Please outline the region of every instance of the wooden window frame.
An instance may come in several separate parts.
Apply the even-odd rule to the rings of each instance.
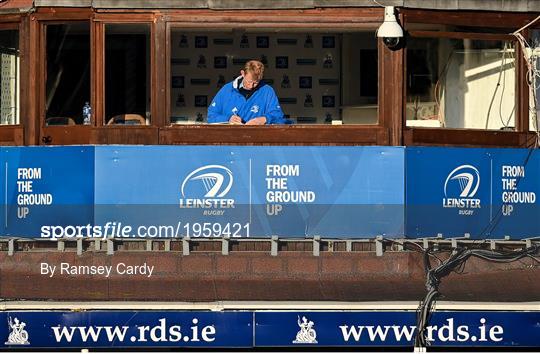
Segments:
[[[162,70],[158,56],[163,55],[160,47],[159,32],[162,32],[159,13],[141,11],[96,10],[93,17],[95,36],[94,46],[95,50],[94,62],[96,75],[95,81],[96,123],[92,130],[89,141],[94,144],[159,144],[159,128],[162,124],[162,106],[160,93]],[[150,28],[150,103],[151,120],[149,125],[107,125],[105,121],[105,34],[105,26],[109,24],[148,24]]]
[[[156,101],[158,96],[157,83],[156,79],[159,71],[156,59],[156,31],[156,22],[157,16],[153,13],[140,12],[127,14],[123,12],[119,13],[104,11],[106,12],[96,12],[93,20],[95,24],[96,40],[94,44],[96,49],[95,63],[96,67],[96,102],[96,126],[106,128],[118,128],[118,127],[107,125],[105,121],[105,107],[106,103],[105,96],[105,64],[106,60],[105,53],[105,44],[106,36],[105,29],[106,25],[139,24],[145,24],[149,25],[150,33],[150,61],[149,65],[150,73],[150,107],[151,117],[150,124],[142,126],[136,126],[136,128],[149,127],[155,127],[160,125],[160,120],[159,105]]]
[[[461,129],[444,128],[406,127],[406,104],[402,106],[402,117],[403,141],[404,145],[468,146],[473,147],[531,147],[535,142],[535,136],[533,132],[529,132],[528,99],[528,89],[525,78],[526,69],[523,60],[519,60],[522,56],[522,49],[516,44],[516,85],[515,89],[516,97],[516,127],[514,131],[506,131],[460,128]],[[476,26],[486,28],[519,28],[535,18],[530,14],[486,13],[482,13],[482,22],[478,23],[478,13],[470,11],[453,12],[449,11],[432,11],[403,9],[405,28],[412,24],[435,24],[439,25]],[[455,32],[411,30],[409,34],[418,38],[449,38],[487,40],[507,40],[516,41],[515,37],[509,34],[470,32]],[[407,76],[406,56],[404,52],[403,77]],[[406,85],[403,85],[403,102],[406,102]]]
[[[24,15],[7,15],[0,18],[0,30],[17,30],[19,34],[19,80],[18,84],[19,116],[19,122],[16,124],[10,124],[0,125],[0,145],[7,146],[17,146],[24,145],[24,126],[29,122],[28,118],[27,101],[28,96],[27,92],[28,62],[28,48],[26,44],[25,37],[27,33],[25,26],[23,25],[24,19],[28,17]]]
[[[36,144],[68,145],[73,144],[158,144],[158,129],[155,125],[156,109],[156,104],[154,99],[157,95],[151,80],[151,112],[152,116],[151,125],[135,126],[122,126],[106,125],[104,121],[105,99],[105,24],[146,23],[150,25],[151,36],[150,75],[152,81],[156,76],[156,68],[154,54],[155,13],[140,13],[125,12],[119,13],[98,12],[88,9],[40,8],[34,16],[36,25],[35,36],[39,38],[39,44],[36,49],[38,54],[34,60],[36,64],[36,76],[41,79],[39,81],[35,115],[38,134],[34,134],[33,139]],[[87,21],[90,23],[90,56],[91,64],[90,83],[91,91],[90,98],[93,111],[92,121],[90,125],[54,126],[45,126],[44,116],[45,78],[46,73],[44,65],[45,51],[44,27],[48,24],[61,24],[71,22]]]
[[[34,63],[33,72],[36,78],[35,89],[30,91],[36,93],[35,103],[33,104],[36,130],[30,137],[32,143],[37,145],[42,144],[66,145],[71,144],[89,144],[90,140],[91,130],[94,122],[90,125],[56,126],[45,126],[46,72],[46,25],[62,24],[88,21],[90,29],[90,102],[94,108],[95,102],[95,68],[92,64],[92,60],[95,53],[93,45],[95,38],[92,19],[93,15],[91,9],[53,8],[41,8],[31,16],[30,40],[30,44],[35,46],[31,49],[36,53],[30,60]]]
[[[262,28],[277,29],[297,29],[326,28],[339,31],[343,29],[376,30],[383,20],[383,10],[379,8],[335,8],[331,9],[299,10],[267,10],[253,11],[245,10],[240,13],[236,11],[193,10],[164,12],[165,30],[165,54],[164,66],[166,70],[164,91],[166,100],[163,126],[160,130],[160,144],[243,144],[248,145],[273,144],[278,145],[283,144],[322,145],[326,144],[339,145],[378,145],[399,144],[399,138],[393,139],[389,133],[392,122],[392,113],[381,109],[381,103],[392,101],[384,99],[383,84],[379,79],[378,110],[378,123],[369,125],[354,124],[337,126],[325,125],[253,126],[178,125],[169,124],[171,105],[171,66],[170,62],[171,52],[171,31],[176,28],[193,29],[221,29],[240,28],[249,30]],[[378,40],[379,64],[379,72],[384,69],[391,69],[395,58],[389,61],[390,66],[383,64],[385,46]],[[388,79],[393,80],[389,76],[379,75]]]

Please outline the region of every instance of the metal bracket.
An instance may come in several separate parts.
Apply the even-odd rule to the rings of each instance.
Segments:
[[[15,240],[13,239],[9,239],[8,242],[8,256],[13,256],[15,251]]]
[[[65,242],[61,240],[58,240],[57,243],[57,250],[62,252],[65,251]]]
[[[460,238],[452,238],[451,241],[451,247],[455,249],[458,245],[458,240],[465,240],[470,239],[470,234],[465,232],[464,237]]]
[[[352,252],[352,240],[347,240],[345,241],[346,245],[346,251],[348,252]]]
[[[107,239],[107,255],[113,255],[114,253],[114,239],[110,238],[111,239]]]
[[[384,252],[383,238],[381,235],[377,235],[379,236],[376,236],[375,240],[376,256],[383,256]]]
[[[77,251],[77,255],[80,256],[82,255],[83,251],[83,240],[82,238],[78,238],[76,242]]]
[[[223,238],[222,239],[222,255],[229,255],[229,237],[225,237]]]
[[[277,256],[278,254],[279,239],[277,235],[276,237],[275,235],[271,237],[271,256]]]
[[[314,236],[313,239],[313,256],[317,256],[316,257],[320,256],[320,252],[321,238],[320,236]]]
[[[189,236],[185,236],[182,240],[182,252],[183,256],[188,256],[190,253],[190,238]]]

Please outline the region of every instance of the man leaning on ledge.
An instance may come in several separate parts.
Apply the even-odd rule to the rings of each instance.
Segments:
[[[277,97],[272,87],[263,81],[264,66],[260,61],[252,60],[246,63],[240,72],[240,76],[223,86],[214,98],[208,108],[208,123],[221,123],[254,125],[277,124],[284,124],[289,123],[284,117]]]

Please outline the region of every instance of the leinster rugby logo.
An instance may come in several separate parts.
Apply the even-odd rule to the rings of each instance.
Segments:
[[[314,328],[314,321],[309,321],[304,315],[301,322],[299,315],[298,317],[297,323],[300,329],[297,333],[296,338],[293,342],[295,344],[316,344],[318,343],[316,339],[317,335]]]
[[[477,168],[471,165],[461,165],[450,172],[445,181],[444,188],[445,198],[443,198],[443,207],[448,208],[459,208],[459,215],[473,215],[473,209],[480,208],[480,199],[474,198],[480,186],[480,174]]]
[[[206,165],[195,170],[188,174],[184,179],[181,185],[181,191],[180,208],[229,208],[234,207],[234,199],[224,199],[231,189],[234,180],[232,172],[227,168],[220,165]]]
[[[27,323],[23,322],[20,322],[18,318],[14,318],[12,321],[11,315],[8,319],[8,325],[10,329],[10,333],[9,333],[7,342],[5,342],[5,345],[28,345],[30,344],[28,340],[29,338],[28,332],[24,329]]]

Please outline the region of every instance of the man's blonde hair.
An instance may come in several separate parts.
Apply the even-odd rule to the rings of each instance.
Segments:
[[[252,74],[255,80],[259,81],[263,78],[264,70],[264,64],[261,62],[257,60],[249,60],[244,66],[243,70],[245,73],[249,73],[248,72]]]

